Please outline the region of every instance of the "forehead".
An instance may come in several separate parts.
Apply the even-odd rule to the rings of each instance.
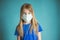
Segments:
[[[31,12],[27,9],[24,9],[23,12],[28,12],[26,13]]]

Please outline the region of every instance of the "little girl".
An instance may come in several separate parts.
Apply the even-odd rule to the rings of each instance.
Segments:
[[[20,21],[16,28],[15,33],[13,33],[17,36],[17,40],[41,40],[41,35],[42,27],[41,26],[37,21],[34,15],[34,12],[32,8],[31,4],[26,3],[22,5],[20,13]]]

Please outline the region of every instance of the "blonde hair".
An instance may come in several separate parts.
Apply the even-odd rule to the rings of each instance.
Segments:
[[[37,30],[38,26],[37,28],[38,24],[37,26],[37,21],[34,15],[34,12],[32,8],[31,4],[26,3],[22,5],[20,13],[20,21],[17,27],[17,28],[19,35],[23,37],[24,32],[23,31],[23,26],[22,26],[24,22],[21,17],[22,17],[23,13],[24,8],[25,9],[28,9],[31,13],[33,16],[32,20],[31,21],[31,25],[30,32],[31,32],[33,28],[36,33],[38,32],[38,28]]]

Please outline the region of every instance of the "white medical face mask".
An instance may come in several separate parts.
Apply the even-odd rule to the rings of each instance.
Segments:
[[[26,14],[28,15],[24,14],[23,13],[22,19],[27,23],[29,23],[30,22],[32,18],[32,14]]]

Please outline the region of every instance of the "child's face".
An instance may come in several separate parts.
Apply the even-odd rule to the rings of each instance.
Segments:
[[[23,12],[22,19],[25,21],[23,22],[30,23],[33,17],[31,13],[28,9],[24,9]]]

